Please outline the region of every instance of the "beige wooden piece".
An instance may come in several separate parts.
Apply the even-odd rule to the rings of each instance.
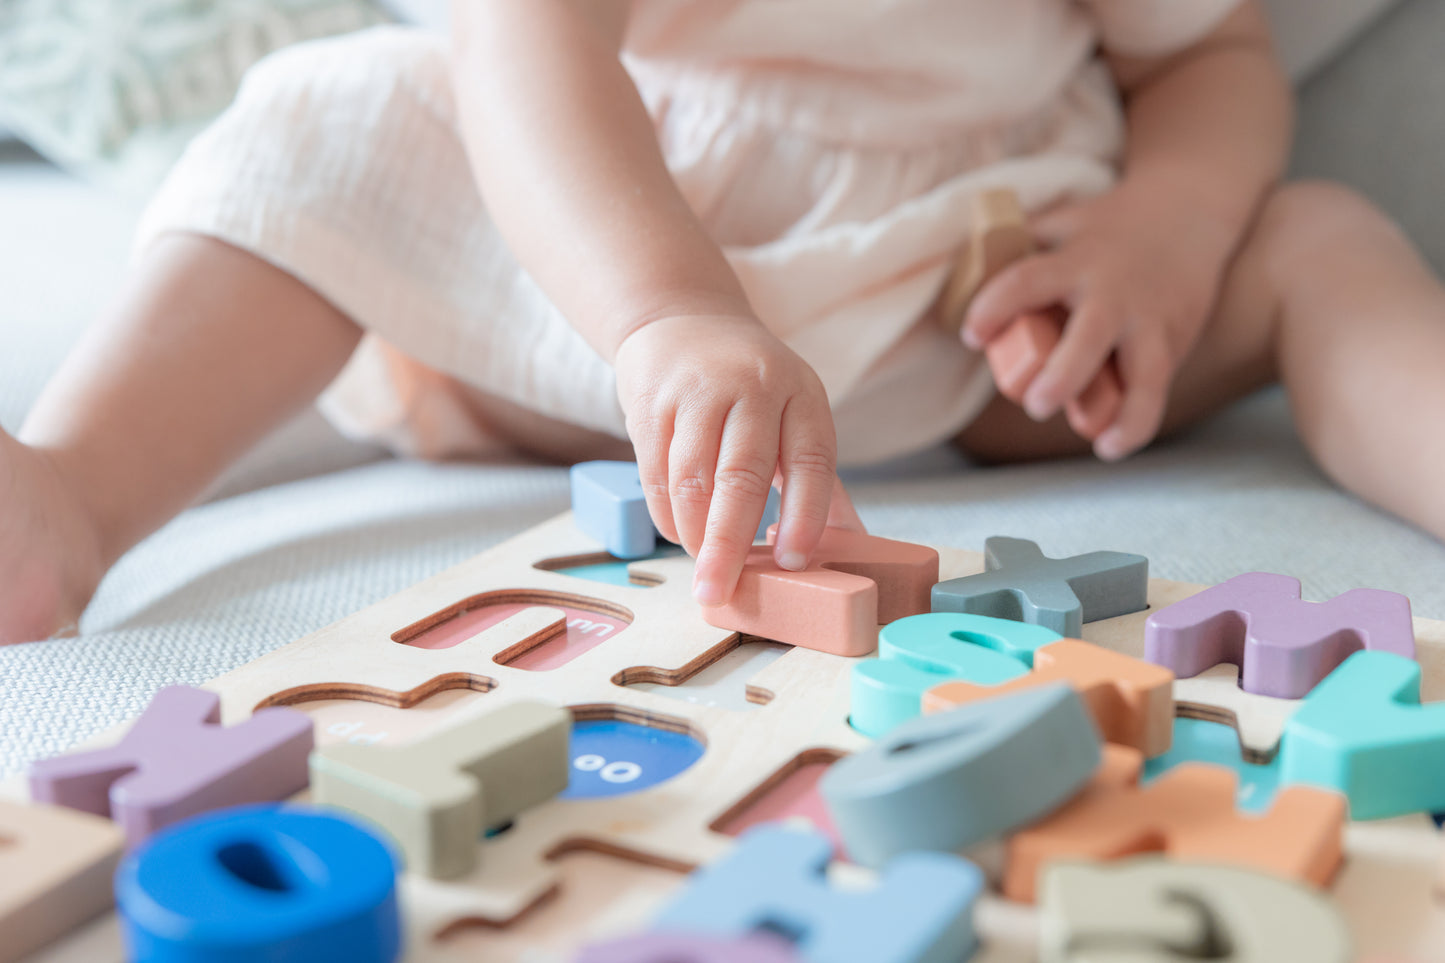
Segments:
[[[310,756],[310,790],[313,800],[352,811],[384,827],[400,847],[408,870],[443,879],[461,876],[474,868],[483,831],[502,825],[525,810],[566,790],[570,768],[568,745],[572,720],[566,709],[547,703],[526,701],[508,704],[461,720],[424,739],[397,748],[344,744],[321,747]]]
[[[443,881],[407,872],[401,886],[411,944],[406,963],[439,963],[456,957],[432,938],[463,920],[517,921],[561,895],[568,878],[558,854],[580,848],[680,871],[715,858],[732,846],[731,838],[708,828],[759,785],[808,749],[853,752],[867,741],[847,727],[849,675],[854,659],[793,648],[746,682],[751,708],[743,711],[690,703],[620,684],[633,679],[678,683],[715,662],[741,641],[732,633],[706,625],[689,594],[693,562],[683,557],[632,564],[634,579],[657,587],[596,584],[534,567],[538,561],[597,554],[598,548],[563,515],[375,605],[221,677],[207,686],[222,694],[223,721],[233,724],[261,704],[302,704],[331,699],[361,699],[404,708],[451,689],[469,690],[452,710],[455,719],[538,698],[568,707],[580,718],[622,718],[693,733],[708,747],[695,766],[670,781],[631,795],[586,801],[551,800],[524,811],[511,830],[485,843],[477,868],[461,878]],[[1445,906],[1430,895],[1439,860],[1439,838],[1427,815],[1348,826],[1345,864],[1332,888],[1363,953],[1392,953],[1429,960],[1445,942]],[[563,628],[563,613],[547,606],[581,598],[629,614],[630,626],[566,665],[547,671],[529,671],[495,661],[556,637]],[[460,602],[489,593],[522,598],[533,606],[451,648],[427,650],[392,642],[392,635]],[[1033,959],[1035,913],[994,896],[984,896],[976,915],[984,946],[970,963],[1017,963]],[[1425,700],[1445,699],[1445,623],[1415,620]],[[1143,650],[1145,611],[1084,626],[1084,639],[1138,657]],[[44,957],[46,963],[120,963],[96,950],[99,930],[92,928]],[[980,553],[943,549],[940,574],[944,579],[981,572]],[[1202,587],[1156,579],[1150,582],[1151,610],[1181,599]],[[609,909],[609,926],[646,926],[655,903]],[[4,794],[23,799],[23,783],[11,781]],[[569,957],[548,951],[532,958],[539,962]],[[499,949],[497,963],[521,958]],[[114,743],[122,728],[94,742]]]
[[[111,880],[124,846],[124,836],[114,822],[66,808],[0,801],[0,963],[10,963],[66,934],[109,907],[113,902]]]
[[[1350,963],[1350,937],[1338,912],[1327,899],[1306,887],[1271,876],[1228,866],[1169,862],[1161,859],[1141,858],[1119,863],[1062,863],[1047,871],[1043,887],[1040,963],[1101,963],[1126,957],[1139,963],[1165,963],[1186,958],[1226,958],[1233,963],[1279,963],[1288,959],[1318,963]]]
[[[980,289],[1006,266],[1032,253],[1034,243],[1016,193],[1009,189],[997,189],[979,193],[974,198],[970,239],[962,251],[940,297],[940,321],[947,330],[957,332],[961,327],[969,304]]]
[[[1269,697],[1245,691],[1238,684],[1239,668],[1232,664],[1220,664],[1194,677],[1174,680],[1174,696],[1180,716],[1232,725],[1238,733],[1244,759],[1249,762],[1268,763],[1275,756],[1286,722],[1303,701]]]

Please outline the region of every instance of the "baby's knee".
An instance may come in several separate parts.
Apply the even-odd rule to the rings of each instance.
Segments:
[[[1383,247],[1409,244],[1390,218],[1365,197],[1343,184],[1322,180],[1308,180],[1283,184],[1267,198],[1254,229],[1253,243],[1260,246],[1276,289],[1317,278],[1326,265],[1354,258],[1362,251],[1378,252]]]

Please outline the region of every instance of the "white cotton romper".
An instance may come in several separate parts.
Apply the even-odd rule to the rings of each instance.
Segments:
[[[682,193],[733,266],[760,320],[817,370],[834,410],[842,464],[871,462],[922,449],[954,436],[989,402],[995,392],[982,357],[941,330],[930,310],[968,233],[972,198],[985,189],[1012,187],[1028,211],[1107,190],[1115,179],[1124,136],[1121,102],[1098,50],[1151,57],[1181,50],[1211,31],[1239,0],[635,0],[622,55],[653,120],[660,148]],[[512,255],[482,206],[459,138],[445,36],[409,27],[386,27],[288,48],[261,61],[247,74],[233,106],[189,147],[142,219],[138,252],[170,230],[213,235],[296,276],[360,325],[369,336],[323,400],[322,409],[344,432],[423,457],[463,456],[495,451],[499,441],[460,398],[462,384],[577,426],[626,437],[612,369],[575,332]]]

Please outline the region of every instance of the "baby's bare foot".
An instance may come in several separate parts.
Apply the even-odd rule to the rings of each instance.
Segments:
[[[104,570],[97,532],[60,470],[45,453],[25,446],[0,430],[0,645],[39,640],[73,631]]]

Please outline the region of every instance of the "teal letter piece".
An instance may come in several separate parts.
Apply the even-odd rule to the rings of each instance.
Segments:
[[[1362,651],[1352,655],[1311,692],[1286,725],[1281,747],[1281,782],[1322,786],[1347,795],[1352,819],[1374,819],[1421,811],[1434,812],[1445,810],[1445,704],[1420,705],[1420,666],[1415,661],[1386,652]]]
[[[878,657],[857,662],[852,670],[850,724],[856,730],[875,739],[902,722],[920,716],[922,693],[939,684],[957,679],[984,685],[1000,684],[1025,673],[1032,667],[1034,651],[1061,638],[1055,631],[1036,625],[979,615],[952,613],[928,613],[897,619],[879,631]]]
[[[962,706],[948,712],[916,718],[894,728],[867,750],[839,760],[824,774],[819,787],[852,860],[876,868],[908,850],[952,851],[1036,821],[1064,803],[1092,778],[1101,761],[1100,737],[1087,709],[1070,686],[1058,683]]]

